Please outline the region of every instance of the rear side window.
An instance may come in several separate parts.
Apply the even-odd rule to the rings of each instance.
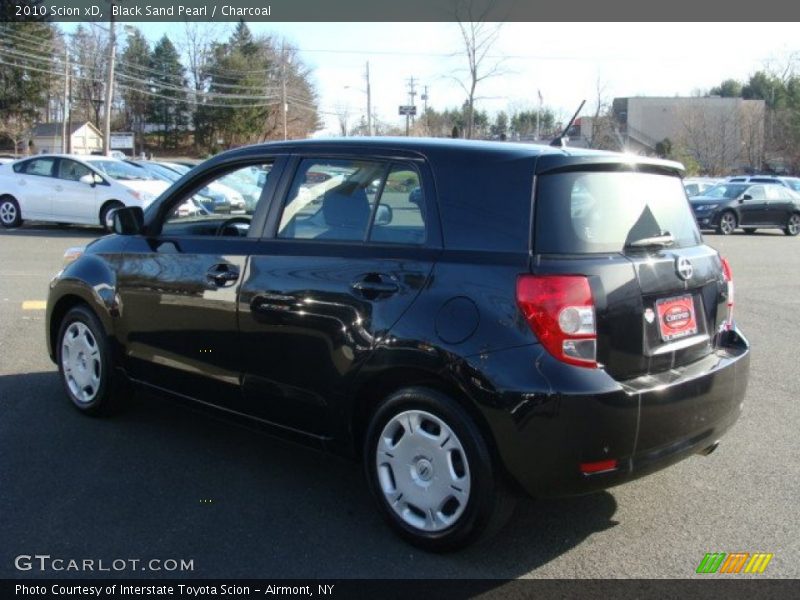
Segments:
[[[536,253],[565,254],[606,253],[622,252],[627,244],[647,238],[671,234],[674,239],[673,247],[686,247],[699,244],[701,239],[687,201],[680,177],[648,173],[620,171],[568,172],[540,176],[536,195],[535,248]]]
[[[22,164],[19,170],[29,175],[35,175],[48,177],[52,176],[55,159],[51,158],[42,158],[38,159],[34,159]]]
[[[412,166],[381,161],[340,159],[306,159],[301,162],[282,213],[277,236],[284,239],[329,240],[399,244],[420,244],[425,242],[425,220],[423,196],[419,175]]]

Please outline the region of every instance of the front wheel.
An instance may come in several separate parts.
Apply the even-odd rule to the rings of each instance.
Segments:
[[[66,393],[74,406],[81,412],[91,415],[111,414],[121,407],[128,396],[129,391],[125,385],[113,371],[113,363],[103,327],[96,315],[87,306],[79,305],[70,310],[65,316],[60,326],[57,344],[59,373]]]
[[[722,213],[717,230],[718,233],[724,235],[729,235],[734,232],[737,226],[737,219],[735,214],[731,211],[726,211]]]
[[[22,223],[21,215],[19,206],[16,200],[10,196],[5,196],[0,199],[0,223],[6,228],[14,228],[19,227]]]
[[[456,550],[496,531],[509,516],[513,507],[513,499],[493,466],[487,444],[479,429],[459,404],[443,394],[427,388],[415,387],[401,390],[386,398],[373,415],[367,431],[364,456],[365,469],[371,491],[385,520],[405,540],[425,550],[440,552]]]
[[[797,236],[800,231],[800,214],[795,213],[790,216],[784,231],[785,234],[791,236]]]
[[[110,201],[102,209],[100,215],[100,223],[106,231],[113,232],[113,223],[111,216],[112,211],[124,207],[123,203],[116,201]]]

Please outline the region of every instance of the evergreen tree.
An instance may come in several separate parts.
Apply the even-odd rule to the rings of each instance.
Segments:
[[[188,112],[185,70],[181,63],[179,54],[168,37],[164,35],[154,48],[151,57],[150,63],[152,96],[150,101],[148,114],[150,123],[157,124],[161,132],[162,148],[176,148],[180,141],[181,135],[185,131],[188,121]]]

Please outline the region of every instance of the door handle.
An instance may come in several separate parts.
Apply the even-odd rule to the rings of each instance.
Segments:
[[[351,284],[352,289],[361,295],[369,299],[374,299],[380,296],[384,296],[391,295],[399,291],[399,286],[387,276],[375,273],[371,273],[358,279]]]
[[[228,287],[234,284],[239,279],[239,271],[236,266],[226,263],[220,263],[210,268],[207,273],[207,279],[217,287]]]

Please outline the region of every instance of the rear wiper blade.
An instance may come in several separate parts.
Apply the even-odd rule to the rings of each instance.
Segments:
[[[628,248],[659,247],[664,247],[671,246],[675,240],[671,233],[667,232],[664,232],[656,236],[643,238],[626,243],[624,247]]]

